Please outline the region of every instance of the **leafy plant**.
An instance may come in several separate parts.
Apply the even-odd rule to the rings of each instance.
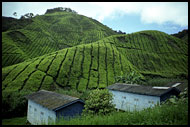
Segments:
[[[134,71],[130,72],[131,73],[124,75],[126,76],[117,76],[116,78],[116,82],[127,83],[133,84],[137,83],[137,84],[141,82],[142,78],[142,76],[136,72]]]
[[[97,114],[107,114],[115,110],[114,107],[114,105],[112,103],[112,94],[106,89],[103,90],[97,89],[93,90],[92,89],[91,93],[90,93],[88,98],[85,102],[85,107],[84,105],[85,109],[83,111],[83,115],[90,114],[92,115]]]

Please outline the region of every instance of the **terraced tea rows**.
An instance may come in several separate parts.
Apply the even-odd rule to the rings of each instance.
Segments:
[[[115,81],[115,77],[129,73],[133,70],[142,74],[143,75],[158,75],[164,77],[173,77],[182,75],[187,75],[187,45],[182,44],[181,40],[161,32],[157,31],[142,31],[136,33],[125,35],[114,35],[92,43],[88,44],[83,44],[51,53],[46,55],[29,60],[22,63],[7,67],[3,68],[2,73],[2,87],[3,91],[18,91],[27,90],[36,91],[42,89],[52,90],[58,87],[60,88],[75,89],[79,91],[83,91],[87,89],[104,88],[109,85],[113,84]]]
[[[13,30],[7,31],[2,33],[3,37],[2,39],[3,49],[3,57],[2,61],[3,63],[3,67],[15,64],[31,58],[34,58],[40,56],[66,48],[78,45],[83,44],[94,42],[108,36],[116,34],[113,30],[90,18],[81,15],[64,12],[59,13],[55,13],[38,16],[31,18],[32,22],[20,29]]]

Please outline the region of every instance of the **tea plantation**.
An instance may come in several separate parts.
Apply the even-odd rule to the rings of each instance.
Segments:
[[[88,44],[82,44],[68,48],[63,49],[58,51],[28,60],[21,63],[6,67],[2,68],[2,87],[3,91],[21,91],[25,89],[33,91],[37,91],[41,89],[49,89],[59,87],[61,88],[76,89],[80,91],[84,91],[87,89],[100,88],[104,88],[109,85],[115,83],[115,77],[128,73],[133,70],[139,73],[143,76],[149,75],[153,75],[165,77],[187,76],[187,45],[179,39],[161,32],[157,31],[142,31],[136,33],[124,35],[114,35],[92,43]]]
[[[54,13],[49,13],[31,18],[29,22],[25,21],[24,25],[15,25],[17,20],[12,21],[14,24],[7,22],[2,33],[2,95],[3,115],[18,114],[26,110],[19,107],[26,107],[26,100],[22,101],[25,95],[43,89],[54,91],[61,89],[62,90],[75,90],[78,92],[83,93],[87,90],[91,90],[97,88],[103,89],[117,81],[116,76],[123,76],[133,72],[141,76],[141,77],[145,82],[147,76],[151,78],[157,77],[166,78],[180,78],[187,79],[188,73],[188,42],[176,37],[160,31],[150,30],[137,32],[129,34],[119,34],[101,23],[91,18],[81,15],[69,12],[56,12]],[[23,20],[19,19],[19,24],[21,24]]]

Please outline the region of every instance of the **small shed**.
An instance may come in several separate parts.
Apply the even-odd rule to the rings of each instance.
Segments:
[[[84,102],[80,99],[75,97],[67,96],[69,95],[64,95],[49,91],[43,90],[41,90],[37,92],[29,95],[25,97],[28,99],[28,104],[27,119],[30,123],[34,125],[47,124],[50,122],[54,122],[58,119],[63,118],[61,117],[68,118],[73,117],[81,114],[83,109],[84,109]]]
[[[121,83],[117,83],[107,87],[109,90],[113,95],[113,102],[116,106],[117,109],[132,111],[135,110],[141,110],[149,107],[153,107],[154,105],[159,104],[167,99],[172,95],[176,95],[177,96],[180,92],[177,88],[173,87],[158,87],[146,86],[134,84],[127,84]]]

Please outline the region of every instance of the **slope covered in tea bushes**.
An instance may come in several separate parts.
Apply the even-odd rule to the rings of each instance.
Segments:
[[[10,19],[13,24],[7,23],[9,19],[5,17],[2,17],[2,21],[4,21],[3,28],[5,28],[2,34],[3,38],[2,39],[2,47],[3,51],[2,56],[3,56],[2,63],[3,67],[11,65],[16,64],[23,61],[28,59],[37,57],[69,47],[75,46],[77,45],[90,43],[111,35],[118,34],[106,26],[93,19],[89,18],[85,16],[69,12],[56,12],[53,13],[37,16],[30,19],[25,19],[16,20]],[[29,20],[29,23],[25,23],[25,20]],[[22,23],[26,25],[20,26],[18,25]],[[14,25],[14,21],[15,23],[17,25]]]
[[[79,91],[84,91],[87,89],[100,88],[104,88],[109,85],[115,83],[115,77],[129,73],[132,71],[135,71],[145,76],[149,75],[165,77],[170,77],[183,76],[187,77],[187,57],[188,59],[187,50],[187,45],[177,38],[169,35],[162,32],[156,31],[142,31],[131,34],[123,35],[114,35],[92,43],[88,44],[83,44],[67,48],[25,61],[21,63],[6,67],[2,69],[2,91],[17,91],[19,92],[24,90],[37,91],[41,89],[53,90],[57,88],[77,89]]]

